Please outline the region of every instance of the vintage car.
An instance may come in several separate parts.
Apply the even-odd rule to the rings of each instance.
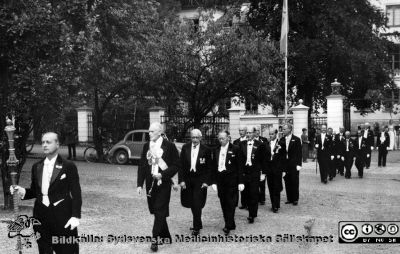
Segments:
[[[143,130],[134,130],[129,132],[125,135],[124,139],[115,144],[110,150],[109,153],[114,159],[114,162],[118,164],[125,164],[132,160],[136,160],[140,159],[144,144],[149,141],[149,130],[141,129]],[[184,143],[180,143],[176,142],[175,144],[179,152],[179,154]],[[163,136],[164,138],[168,138],[164,135]]]

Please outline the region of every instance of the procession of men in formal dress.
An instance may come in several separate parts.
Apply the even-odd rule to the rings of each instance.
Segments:
[[[333,136],[333,130],[325,125],[322,125],[320,129],[320,134],[316,135],[315,140],[316,157],[318,162],[321,180],[322,183],[327,184],[328,180],[331,181],[336,177],[336,173],[339,174],[347,179],[351,179],[351,170],[353,165],[356,167],[359,179],[364,177],[364,169],[369,169],[371,163],[372,151],[376,149],[378,150],[378,167],[385,167],[390,141],[389,130],[388,126],[384,126],[376,136],[374,134],[370,127],[369,123],[358,125],[356,137],[352,139],[350,131],[346,131],[343,127],[339,127],[339,133]],[[376,138],[376,147],[375,144],[375,136]]]
[[[180,186],[180,197],[182,206],[191,209],[193,217],[193,224],[189,227],[193,236],[199,235],[202,228],[202,210],[206,203],[208,186],[217,191],[225,224],[222,230],[226,235],[236,229],[235,218],[235,212],[239,199],[240,192],[241,204],[239,208],[248,210],[247,223],[253,224],[258,214],[259,205],[265,205],[265,190],[267,182],[271,204],[271,211],[277,213],[280,208],[280,196],[283,189],[283,180],[285,184],[287,200],[286,204],[298,205],[299,199],[299,174],[302,167],[302,147],[300,138],[292,134],[292,127],[289,123],[283,126],[283,137],[279,138],[277,129],[271,129],[269,140],[260,136],[260,129],[254,126],[241,127],[239,131],[241,137],[232,143],[230,134],[227,130],[223,130],[218,133],[218,146],[213,150],[201,143],[202,135],[201,130],[193,129],[190,134],[191,141],[182,146],[180,156],[173,143],[166,140],[162,137],[162,127],[160,123],[152,123],[149,129],[150,141],[144,146],[138,171],[137,186],[138,195],[142,193],[143,186],[145,182],[149,212],[154,215],[152,251],[157,251],[160,244],[171,243],[171,235],[168,228],[167,219],[169,215],[169,204],[171,193],[171,187]],[[178,172],[178,185],[174,183],[172,179]]]
[[[371,153],[375,148],[375,140],[368,123],[359,126],[356,137],[352,138],[350,132],[341,127],[336,135],[332,129],[323,124],[312,142],[308,141],[307,129],[303,129],[303,134],[301,138],[294,135],[292,124],[283,125],[280,132],[274,128],[269,129],[269,139],[260,136],[260,128],[253,126],[240,126],[239,131],[240,137],[232,142],[228,130],[223,130],[218,133],[218,147],[211,149],[202,143],[202,132],[198,129],[193,129],[190,134],[190,141],[183,146],[179,155],[175,145],[162,137],[162,127],[160,123],[152,123],[149,128],[150,140],[144,147],[138,173],[137,190],[140,195],[145,182],[149,212],[154,215],[153,234],[154,240],[151,245],[151,250],[157,251],[159,244],[171,243],[171,237],[166,219],[169,215],[169,204],[172,185],[176,191],[180,185],[180,197],[182,206],[191,209],[193,217],[192,224],[189,228],[193,236],[199,235],[203,227],[202,222],[202,211],[207,201],[207,189],[210,185],[213,190],[217,192],[225,225],[222,230],[227,235],[236,228],[235,219],[235,211],[240,202],[239,209],[248,209],[247,223],[253,224],[258,214],[259,205],[265,205],[265,189],[268,188],[272,213],[278,213],[280,206],[284,182],[286,193],[286,204],[291,204],[295,206],[299,205],[299,177],[302,167],[302,163],[307,161],[303,145],[312,143],[315,147],[321,182],[326,184],[338,175],[343,176],[347,179],[351,178],[351,168],[355,165],[359,178],[363,178],[364,168],[368,169],[371,162]],[[378,166],[386,166],[387,149],[390,142],[387,125],[377,134]],[[173,183],[172,177],[178,172],[178,184]]]

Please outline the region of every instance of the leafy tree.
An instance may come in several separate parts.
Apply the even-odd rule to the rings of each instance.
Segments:
[[[68,104],[69,97],[77,91],[75,74],[81,48],[80,44],[81,34],[76,33],[74,24],[69,21],[78,19],[82,15],[78,11],[86,4],[82,1],[78,0],[66,2],[62,1],[40,1],[28,0],[24,1],[4,1],[0,6],[0,62],[0,80],[1,84],[0,91],[0,129],[4,131],[5,115],[14,116],[17,132],[16,147],[17,156],[20,161],[19,168],[20,171],[26,159],[25,144],[34,123],[43,128],[54,127],[54,120],[58,117],[64,105]],[[3,189],[5,196],[5,208],[9,207],[8,187],[9,183],[5,161],[3,161],[2,170]],[[3,160],[8,158],[3,153]]]
[[[294,97],[304,99],[305,104],[317,107],[326,106],[325,97],[331,93],[330,83],[336,78],[343,84],[342,94],[348,97],[353,105],[359,108],[379,107],[379,104],[365,96],[369,91],[376,90],[380,91],[391,82],[389,75],[391,71],[387,59],[388,48],[391,43],[380,33],[386,29],[386,20],[382,11],[373,6],[368,0],[342,0],[334,1],[288,0],[289,10],[289,88],[292,92],[297,90]],[[282,6],[282,0],[272,0],[266,1],[252,0],[250,11],[248,15],[251,25],[272,40],[278,41],[280,37]]]
[[[89,104],[94,106],[94,113],[93,117],[94,129],[94,142],[98,154],[102,154],[102,150],[104,119],[104,114],[116,98],[128,98],[133,94],[138,95],[136,84],[142,82],[145,77],[142,63],[146,57],[144,53],[144,46],[148,41],[149,35],[156,32],[158,23],[157,1],[151,1],[118,0],[119,1],[95,1],[90,7],[88,18],[88,23],[85,35],[85,55],[84,60],[81,65],[81,94],[85,97]]]
[[[152,65],[154,72],[146,85],[151,93],[161,105],[174,105],[180,100],[187,102],[189,106],[188,110],[189,120],[186,124],[186,129],[193,127],[199,127],[202,119],[219,103],[236,96],[246,97],[251,96],[258,98],[260,102],[269,101],[282,91],[282,60],[276,46],[250,29],[239,28],[239,26],[227,27],[225,21],[230,21],[232,17],[229,13],[224,18],[215,22],[210,15],[205,14],[200,16],[201,23],[207,25],[198,27],[189,22],[183,24],[179,21],[167,24],[161,35],[155,35],[148,46],[149,56],[144,64]],[[150,50],[155,53],[150,55]]]

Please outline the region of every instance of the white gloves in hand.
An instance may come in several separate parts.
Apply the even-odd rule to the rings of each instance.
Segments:
[[[331,160],[335,159],[334,158],[333,154],[331,157]]]
[[[142,187],[137,187],[137,191],[138,195],[141,195],[142,191]]]
[[[303,168],[300,166],[296,166],[297,171],[301,170]]]
[[[215,191],[217,191],[217,185],[216,184],[212,184],[212,189]]]
[[[239,184],[238,187],[239,191],[243,191],[245,187],[244,184]]]
[[[71,226],[71,230],[72,230],[79,226],[79,219],[75,217],[71,217],[67,223],[64,228],[69,228],[67,227]]]
[[[266,177],[266,175],[265,174],[261,174],[260,179],[260,181],[264,181]]]
[[[370,156],[370,154],[367,154],[367,158],[371,157]]]
[[[186,189],[186,185],[185,182],[181,182],[180,185],[182,189]]]

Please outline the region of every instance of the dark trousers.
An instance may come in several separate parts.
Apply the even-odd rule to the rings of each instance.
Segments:
[[[364,156],[360,156],[362,155],[358,156],[357,156],[355,161],[355,165],[358,171],[358,175],[359,177],[363,177],[363,171],[365,164],[365,160]]]
[[[285,187],[286,191],[287,199],[289,202],[293,202],[298,201],[299,197],[299,171],[298,171],[294,168],[287,173],[284,178],[285,183]]]
[[[335,165],[337,170],[339,174],[343,175],[344,171],[344,166],[345,162],[340,158],[343,156],[340,156],[339,160],[336,156],[335,161]]]
[[[384,148],[379,147],[378,152],[378,166],[386,166],[386,162],[387,154],[388,152],[386,147]]]
[[[365,161],[365,165],[368,169],[370,167],[371,159],[372,155],[371,157],[372,154],[370,146],[367,150],[367,154],[369,154],[371,155],[367,158],[366,156]]]
[[[240,192],[241,202],[241,206],[244,207],[248,207],[248,201],[249,191],[246,187],[244,190]]]
[[[201,188],[201,183],[196,181],[193,181],[190,186],[192,190],[192,202],[191,209],[193,216],[193,228],[194,230],[198,230],[202,229],[202,222],[201,217],[202,213],[202,209],[204,202],[204,191],[206,190]]]
[[[57,239],[62,239],[62,237],[68,238],[69,237],[77,237],[78,233],[77,228],[71,231],[69,226],[66,230],[64,227],[70,218],[71,214],[64,211],[70,209],[70,205],[62,204],[62,203],[70,201],[64,200],[58,205],[54,207],[51,203],[49,207],[44,206],[41,202],[37,201],[35,204],[34,213],[34,217],[40,221],[41,225],[35,225],[33,230],[41,235],[37,242],[40,254],[53,254],[53,251],[58,254],[75,254],[79,253],[79,246],[77,243],[73,244],[68,244],[60,242],[56,243],[53,243],[52,237],[57,235]]]
[[[259,200],[257,201],[261,202],[265,202],[266,198],[266,192],[265,194],[266,188],[266,180],[262,180],[264,181],[259,181]]]
[[[353,165],[354,161],[354,158],[352,154],[346,152],[345,157],[345,161],[344,163],[346,171],[345,172],[345,176],[346,178],[350,178],[351,176],[351,169]]]
[[[257,217],[258,209],[259,188],[259,176],[249,176],[245,177],[247,178],[245,182],[245,191],[247,188],[247,205],[249,212],[249,217],[253,217],[253,218]]]
[[[161,214],[155,213],[154,216],[154,222],[152,232],[153,237],[153,241],[158,241],[155,243],[160,243],[160,241],[167,243],[171,243],[172,241],[172,239],[169,230],[166,218],[165,216]]]
[[[320,175],[321,181],[326,181],[327,179],[328,174],[330,170],[329,169],[330,165],[329,167],[330,158],[325,158],[326,156],[323,157],[321,156],[318,157],[318,162],[320,170]]]
[[[74,158],[75,160],[76,156],[76,144],[68,144],[68,157],[69,159]]]
[[[234,219],[236,205],[238,197],[238,188],[237,184],[231,184],[221,181],[217,183],[218,195],[222,209],[225,226],[228,230],[233,230],[237,227],[236,226]]]
[[[267,183],[269,191],[269,194],[271,202],[272,208],[280,208],[280,196],[282,189],[283,191],[282,178],[282,173],[280,172],[272,172],[274,173],[267,174]]]
[[[328,169],[329,171],[328,172],[329,178],[334,178],[336,175],[336,168],[335,157],[333,160],[330,158],[329,157]]]

